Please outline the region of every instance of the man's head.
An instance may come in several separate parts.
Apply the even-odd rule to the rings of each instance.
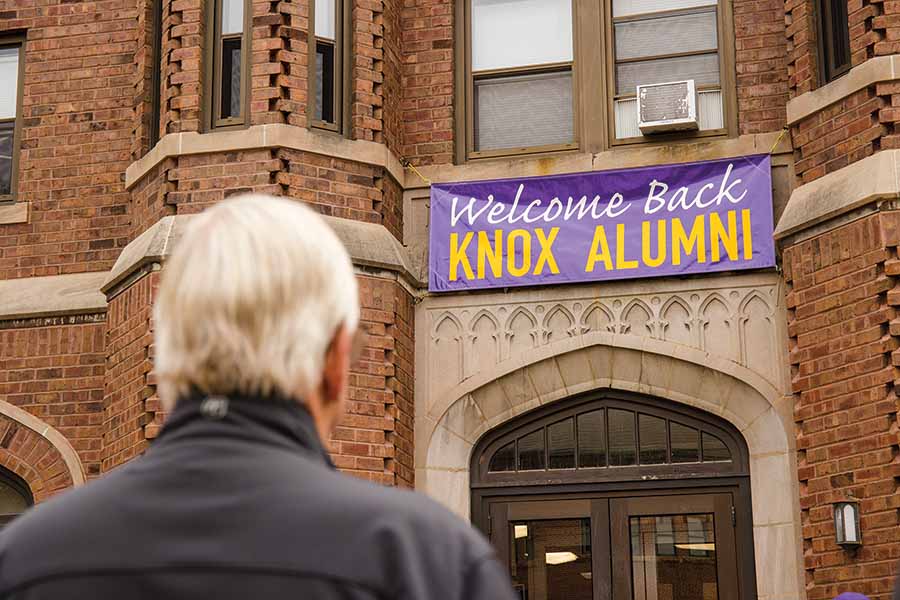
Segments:
[[[346,392],[352,341],[359,319],[357,284],[348,254],[338,238],[319,216],[295,201],[253,193],[223,202],[194,218],[164,269],[155,309],[156,365],[161,401],[170,410],[178,398],[195,389],[208,394],[276,395],[306,403],[316,420],[320,434],[325,435],[341,413]]]

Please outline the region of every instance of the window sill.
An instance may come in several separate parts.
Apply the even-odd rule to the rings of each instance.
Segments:
[[[25,202],[17,202],[13,203],[0,205],[0,225],[26,223],[28,222],[29,212],[29,203]]]
[[[572,144],[565,144],[524,148],[517,148],[487,151],[473,151],[468,154],[465,161],[481,161],[493,159],[539,158],[544,157],[556,156],[564,154],[573,154],[579,152],[579,146],[576,142]]]

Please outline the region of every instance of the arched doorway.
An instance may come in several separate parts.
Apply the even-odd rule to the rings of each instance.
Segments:
[[[33,504],[33,497],[30,489],[25,481],[20,477],[7,469],[0,467],[0,529]]]
[[[637,394],[608,390],[557,402],[518,417],[485,434],[474,447],[471,466],[472,518],[493,541],[522,598],[533,600],[749,600],[756,597],[748,450],[740,433],[724,419],[684,405]]]

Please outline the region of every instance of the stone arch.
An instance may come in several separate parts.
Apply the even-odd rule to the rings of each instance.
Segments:
[[[584,309],[580,320],[581,328],[581,333],[587,333],[591,331],[609,331],[614,325],[615,320],[611,311],[599,301],[595,301]],[[594,314],[598,315],[597,323],[598,327],[594,327]]]
[[[5,401],[0,400],[0,464],[20,477],[27,483],[36,503],[40,502],[58,492],[73,486],[79,486],[85,483],[85,471],[77,453],[67,439],[57,430],[33,415]]]
[[[416,419],[417,486],[467,519],[470,511],[469,468],[473,447],[484,433],[527,411],[584,392],[606,388],[636,392],[690,405],[725,418],[739,430],[749,449],[758,592],[760,596],[798,597],[801,593],[802,572],[794,444],[789,399],[763,377],[733,361],[670,342],[601,332],[593,332],[533,350],[526,356],[506,360],[450,389],[433,403],[429,411]]]
[[[574,316],[568,308],[561,304],[556,304],[548,311],[543,320],[543,329],[542,333],[544,341],[557,341],[566,337],[570,337],[576,334],[576,320]],[[566,323],[560,331],[554,331],[553,322],[557,317],[561,317]]]

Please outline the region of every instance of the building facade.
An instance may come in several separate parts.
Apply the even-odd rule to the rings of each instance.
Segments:
[[[887,599],[900,558],[900,443],[897,396],[900,287],[900,142],[893,125],[900,117],[900,5],[889,1],[791,0],[312,0],[0,0],[0,468],[0,512],[10,515],[137,457],[152,442],[165,418],[156,395],[151,309],[159,276],[191,215],[234,194],[257,191],[293,198],[322,213],[348,247],[358,273],[366,349],[352,373],[350,411],[329,444],[339,468],[382,484],[414,487],[436,498],[490,536],[523,598],[821,600],[849,590]],[[431,186],[678,164],[770,154],[776,267],[690,275],[438,293],[428,290]],[[698,124],[691,131],[641,134],[637,85],[693,80]],[[858,508],[862,545],[845,547],[836,542],[835,507],[845,501]]]

